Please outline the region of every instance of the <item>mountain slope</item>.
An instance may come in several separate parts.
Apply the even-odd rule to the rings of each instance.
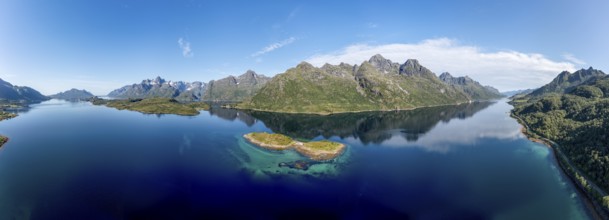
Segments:
[[[95,96],[91,93],[85,90],[83,90],[73,89],[75,88],[62,92],[50,96],[51,98],[69,100],[83,100],[88,99],[93,97]]]
[[[593,78],[606,75],[605,73],[599,70],[594,69],[591,67],[588,69],[582,69],[572,73],[565,71],[562,72],[549,83],[534,91],[530,93],[530,96],[541,96],[545,95],[549,93],[561,93],[568,92],[572,88],[581,84]]]
[[[407,109],[424,106],[454,104],[468,101],[467,95],[442,82],[433,72],[422,66],[415,60],[408,60],[403,64],[393,63],[379,55],[375,55],[370,60],[354,66],[342,63],[338,65],[327,64],[320,68],[315,67],[305,62],[276,76],[259,91],[255,96],[238,106],[242,108],[269,111],[301,113],[317,113],[324,114],[340,112],[380,110]]]
[[[21,86],[16,86],[9,83],[1,79],[0,80],[0,101],[19,102],[25,102],[27,103],[44,101],[49,99],[48,97],[43,95],[39,92],[29,87]]]
[[[600,71],[591,68],[587,70],[581,70],[571,74],[565,72],[561,73],[551,82],[540,89],[536,90],[537,94],[533,94],[517,97],[510,103],[515,106],[511,113],[516,116],[529,128],[526,134],[537,139],[549,139],[559,144],[553,146],[556,150],[558,156],[565,156],[569,161],[558,160],[571,176],[578,176],[573,180],[585,189],[599,204],[603,204],[605,209],[609,209],[609,195],[602,199],[591,182],[602,188],[605,192],[609,192],[609,135],[609,85],[609,77]]]
[[[202,99],[206,101],[243,101],[243,100],[251,97],[270,80],[270,78],[256,73],[253,71],[249,70],[237,77],[231,76],[218,80],[211,80],[207,86]]]
[[[496,99],[504,96],[496,89],[492,87],[488,86],[484,86],[467,76],[461,77],[453,77],[450,73],[446,72],[440,75],[439,78],[444,82],[456,88],[461,90],[468,95],[470,99],[475,100],[483,100]]]

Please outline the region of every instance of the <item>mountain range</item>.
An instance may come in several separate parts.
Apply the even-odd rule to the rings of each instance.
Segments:
[[[23,86],[15,86],[10,83],[0,79],[0,101],[20,102],[23,103],[32,103],[44,101],[49,99],[48,97],[43,95],[36,90],[29,87]]]
[[[149,98],[153,97],[172,98],[182,101],[199,101],[207,84],[196,81],[191,83],[179,81],[167,81],[158,76],[154,79],[147,79],[138,84],[127,85],[113,91],[108,94],[109,97],[118,98]]]
[[[263,75],[258,75],[253,71],[249,70],[241,75],[236,77],[232,76],[217,80],[212,80],[207,83],[196,81],[191,83],[179,81],[167,81],[160,77],[144,80],[138,84],[127,85],[113,91],[108,94],[109,97],[118,98],[150,98],[154,97],[173,98],[179,101],[187,102],[200,101],[241,101],[250,97],[271,79]]]
[[[315,67],[309,63],[303,62],[281,74],[275,76],[251,98],[238,105],[238,108],[268,111],[298,113],[316,113],[327,114],[341,112],[384,110],[409,109],[424,106],[448,105],[467,102],[474,100],[490,98],[488,94],[498,94],[497,90],[483,86],[467,77],[461,83],[460,78],[449,78],[449,74],[444,75],[445,82],[434,73],[420,64],[416,59],[409,59],[404,64],[395,63],[378,54],[358,65],[352,65],[344,63],[337,65],[326,64],[319,68]]]

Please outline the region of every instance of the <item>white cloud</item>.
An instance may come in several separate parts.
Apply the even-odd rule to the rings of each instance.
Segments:
[[[577,58],[572,54],[568,53],[564,53],[563,56],[564,59],[573,63],[581,65],[585,65],[586,63],[586,62],[582,60]]]
[[[182,38],[179,38],[178,40],[178,44],[182,51],[182,55],[187,58],[195,56],[191,48],[190,42],[187,41]]]
[[[271,44],[260,50],[252,54],[251,57],[257,57],[263,55],[272,51],[293,43],[296,39],[295,37],[291,37],[282,41]]]
[[[549,82],[559,73],[564,70],[575,71],[575,65],[570,62],[560,62],[551,60],[540,54],[532,53],[524,53],[510,50],[487,52],[478,47],[469,45],[463,45],[454,40],[445,38],[425,40],[414,44],[390,44],[380,45],[358,44],[348,46],[340,51],[324,54],[317,54],[309,57],[306,61],[316,66],[321,66],[326,63],[337,64],[341,62],[353,64],[359,64],[377,53],[394,62],[402,63],[409,59],[418,59],[420,63],[436,73],[449,72],[456,76],[468,75],[483,84],[493,86],[502,91],[526,88],[536,88]]]

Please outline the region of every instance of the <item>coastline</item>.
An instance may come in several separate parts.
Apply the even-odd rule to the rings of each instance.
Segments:
[[[540,136],[531,131],[528,125],[518,116],[510,112],[510,117],[514,118],[521,126],[521,131],[529,140],[543,145],[552,150],[553,159],[559,166],[562,174],[568,177],[569,181],[574,185],[579,195],[583,195],[583,202],[592,218],[598,220],[609,219],[609,214],[586,188],[574,175],[578,175],[583,178],[586,182],[594,184],[583,175],[579,174],[580,171],[570,165],[569,158],[565,156],[559,148],[558,150],[558,144],[550,140]],[[595,184],[593,188],[598,188]]]
[[[399,109],[386,109],[364,110],[338,111],[334,112],[322,112],[324,113],[318,112],[290,112],[286,111],[266,110],[251,108],[243,108],[238,106],[233,106],[232,109],[253,111],[273,113],[296,114],[302,114],[317,115],[324,116],[336,114],[352,113],[373,112],[379,112],[402,111],[406,111],[418,109],[423,108],[438,107],[459,105],[468,103],[481,102],[496,102],[501,99],[494,99],[490,100],[474,100],[466,102],[457,102],[453,104],[449,104],[429,105],[415,107]]]
[[[344,151],[346,147],[345,143],[331,142],[338,144],[337,148],[333,150],[318,149],[314,149],[308,146],[307,147],[307,143],[293,140],[288,144],[284,145],[275,144],[271,144],[260,141],[251,136],[252,133],[247,133],[242,136],[249,142],[261,148],[278,151],[289,150],[291,149],[294,150],[300,154],[307,157],[312,160],[317,161],[326,161],[334,159],[341,155]]]
[[[5,136],[1,135],[0,136],[0,148],[6,143],[9,141],[9,138]]]

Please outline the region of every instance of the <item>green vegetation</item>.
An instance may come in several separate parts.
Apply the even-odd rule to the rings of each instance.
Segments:
[[[182,103],[170,98],[159,98],[137,99],[115,100],[106,100],[95,97],[90,100],[94,105],[104,105],[121,110],[125,109],[128,110],[141,112],[147,114],[172,114],[190,116],[198,115],[200,110],[205,110],[210,109],[208,105],[202,102]]]
[[[528,125],[530,130],[528,135],[542,140],[546,138],[556,142],[557,154],[564,154],[567,159],[560,161],[568,166],[564,170],[571,172],[571,176],[594,197],[599,204],[607,204],[604,192],[609,192],[609,77],[605,75],[591,78],[587,81],[571,87],[560,85],[553,87],[559,87],[566,92],[539,92],[515,99],[510,103],[515,106],[512,113]],[[593,185],[597,185],[604,193],[599,193]],[[561,74],[558,76],[564,78],[573,77]],[[581,171],[581,175],[577,170]]]
[[[8,140],[8,138],[4,136],[1,136],[0,134],[0,147],[2,147]]]
[[[337,66],[327,65],[321,68],[317,68],[307,63],[303,62],[296,67],[276,76],[261,89],[252,98],[237,106],[237,108],[276,112],[328,114],[343,112],[407,109],[426,106],[446,105],[467,102],[467,96],[461,92],[441,81],[424,67],[416,68],[429,72],[432,76],[403,75],[398,73],[383,73],[367,61],[360,66],[351,66],[343,64]]]
[[[276,145],[291,145],[295,143],[290,137],[280,134],[274,134],[263,132],[252,132],[254,133],[250,133],[250,137],[251,137],[258,141],[265,143]]]
[[[467,76],[461,77],[453,77],[450,73],[446,72],[440,75],[439,78],[444,82],[454,87],[455,89],[460,90],[466,94],[472,100],[487,100],[498,99],[504,97],[498,90],[492,87],[488,86],[483,86],[478,82],[474,80]]]
[[[333,151],[341,147],[341,144],[336,142],[326,141],[328,140],[321,140],[323,141],[309,142],[305,142],[303,143],[305,147],[317,150]]]
[[[8,112],[0,111],[0,121],[7,119],[13,118],[17,116],[17,114]]]
[[[254,132],[243,135],[243,137],[252,143],[263,148],[273,150],[281,150],[294,149],[301,154],[306,156],[313,160],[321,161],[334,159],[343,152],[345,145],[340,143],[328,141],[327,140],[311,142],[304,142],[296,141],[289,137],[281,134],[272,134],[264,132]]]

